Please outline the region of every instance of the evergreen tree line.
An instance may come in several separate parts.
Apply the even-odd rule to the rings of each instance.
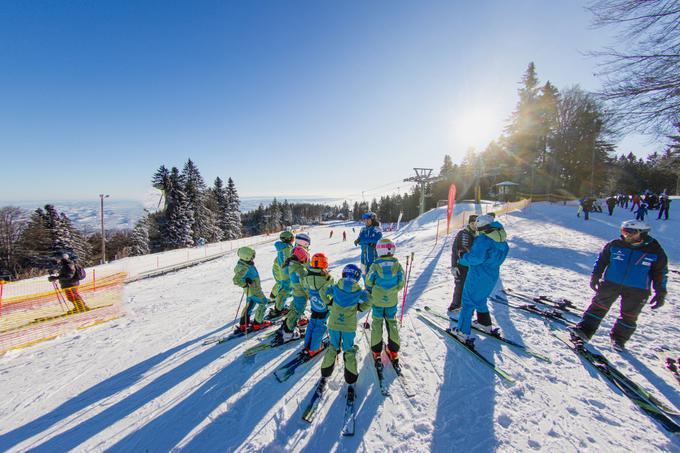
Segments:
[[[317,224],[321,221],[350,218],[350,208],[346,200],[341,206],[332,206],[323,204],[303,203],[291,203],[286,200],[279,202],[275,197],[272,202],[267,206],[260,204],[257,209],[242,215],[242,219],[246,235],[254,235],[275,232],[296,224],[302,225]]]

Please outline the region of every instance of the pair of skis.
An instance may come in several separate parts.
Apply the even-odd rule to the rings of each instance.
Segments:
[[[488,332],[473,325],[472,328],[477,332],[485,336],[492,338],[513,348],[517,349],[542,361],[550,363],[551,362],[550,358],[538,352],[531,349],[524,345],[503,337],[501,333]],[[440,319],[447,321],[457,322],[459,320],[454,316],[447,317],[441,314],[435,312],[428,306],[424,306],[424,311]],[[421,308],[416,311],[422,312]]]
[[[355,432],[355,408],[356,392],[354,384],[348,384],[346,391],[346,401],[343,421],[342,436],[353,436]],[[329,378],[322,377],[317,384],[313,395],[303,412],[302,419],[308,423],[312,423],[319,408],[326,397],[327,389],[327,382]]]
[[[219,344],[231,341],[240,338],[244,337],[248,334],[252,334],[256,335],[266,330],[275,325],[273,323],[270,325],[262,328],[257,331],[253,330],[251,326],[248,327],[247,331],[235,330],[230,333],[226,334],[218,335],[206,338],[202,343],[202,345]],[[266,338],[270,338],[272,336],[276,334],[276,332],[271,332],[271,330]]]
[[[437,317],[427,312],[419,312],[418,318],[435,331],[446,337],[451,339],[464,350],[471,354],[476,359],[491,370],[505,382],[511,385],[515,383],[515,379],[508,373],[503,370],[479,352],[472,346],[462,341],[448,330],[441,326],[436,321]]]
[[[507,296],[523,299],[531,303],[536,303],[544,305],[550,308],[558,309],[571,314],[577,315],[576,311],[580,309],[571,301],[564,298],[556,299],[543,295],[536,296],[512,289],[513,288],[506,288],[501,291]]]
[[[490,297],[491,300],[496,303],[505,305],[511,308],[523,311],[532,315],[537,316],[549,321],[558,323],[568,327],[575,326],[576,322],[566,318],[564,315],[564,311],[556,308],[546,309],[542,309],[534,302],[521,304],[513,302],[505,298],[495,295]]]
[[[680,423],[677,421],[680,413],[668,407],[646,390],[617,369],[604,355],[594,350],[587,344],[577,337],[566,332],[552,329],[551,331],[554,336],[564,343],[576,354],[585,360],[596,370],[648,415],[657,421],[666,429],[675,434],[680,434]]]
[[[390,395],[389,387],[384,376],[384,366],[382,360],[382,356],[385,351],[382,351],[380,357],[373,360],[376,376],[376,377],[381,394],[386,397]],[[389,360],[394,370],[397,377],[397,381],[402,389],[407,398],[413,398],[416,394],[411,387],[407,378],[404,374],[400,364],[393,362]],[[369,354],[371,353],[371,343],[368,328],[364,327],[362,330],[368,346]]]

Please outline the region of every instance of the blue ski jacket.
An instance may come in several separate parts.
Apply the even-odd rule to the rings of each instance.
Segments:
[[[464,254],[458,261],[459,265],[468,266],[468,272],[463,291],[463,298],[476,303],[485,301],[492,292],[498,280],[500,272],[500,267],[508,255],[509,247],[506,241],[506,233],[501,223],[496,221],[490,224],[490,230],[479,234],[475,239],[469,252]]]
[[[382,237],[383,233],[379,225],[372,225],[367,227],[363,227],[360,232],[357,241],[361,247],[361,263],[366,266],[366,271],[371,264],[376,259],[377,253],[375,248],[377,243]]]
[[[645,290],[650,293],[650,282],[656,293],[665,294],[666,290],[668,268],[667,267],[668,259],[663,249],[656,239],[649,236],[639,245],[629,244],[621,238],[612,241],[605,245],[594,265],[592,276],[599,279],[604,276],[605,281],[626,286]]]

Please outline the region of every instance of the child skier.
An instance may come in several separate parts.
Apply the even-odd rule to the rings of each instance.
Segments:
[[[263,319],[267,302],[267,300],[262,291],[260,281],[259,274],[254,264],[255,250],[249,247],[240,247],[237,252],[239,259],[234,271],[233,283],[237,286],[244,288],[246,290],[247,298],[246,303],[241,314],[240,322],[237,329],[243,332],[247,331],[249,327],[254,331],[270,326],[271,322]],[[252,324],[249,324],[251,313],[257,304],[257,309],[254,316]]]
[[[311,241],[308,235],[304,233],[299,233],[295,236],[296,246],[292,251],[292,255],[284,262],[283,269],[288,268],[291,284],[291,292],[293,297],[293,301],[286,316],[286,319],[282,327],[282,335],[285,342],[300,337],[300,333],[296,326],[306,324],[306,320],[302,318],[307,305],[307,295],[302,284],[302,278],[307,274],[307,264],[309,260],[309,254],[308,249]]]
[[[357,326],[357,311],[366,311],[370,306],[369,293],[361,288],[358,283],[361,278],[361,270],[355,264],[349,264],[342,270],[342,277],[337,283],[328,287],[326,293],[330,306],[330,313],[328,321],[328,328],[330,343],[323,358],[321,369],[322,380],[324,381],[332,375],[337,355],[342,349],[345,369],[344,374],[347,384],[352,385],[356,382],[358,375],[357,361],[356,357],[357,349],[354,343]]]
[[[372,307],[371,348],[376,366],[382,366],[380,358],[383,347],[382,338],[382,328],[384,322],[387,326],[388,342],[386,349],[391,361],[397,365],[400,344],[396,318],[398,299],[398,293],[405,284],[403,268],[397,259],[393,256],[396,248],[392,240],[386,238],[380,240],[376,246],[378,259],[373,262],[366,278],[366,289],[371,295],[370,300]]]
[[[310,266],[306,274],[302,279],[302,283],[305,291],[310,301],[311,309],[311,315],[306,329],[303,352],[311,358],[323,350],[322,340],[326,333],[327,328],[326,323],[329,313],[327,305],[328,301],[326,294],[328,287],[333,284],[333,279],[328,273],[328,260],[324,253],[317,253],[312,256]]]
[[[293,247],[294,235],[289,231],[282,231],[279,236],[280,240],[275,243],[277,254],[272,267],[272,271],[276,284],[272,290],[272,294],[275,299],[275,307],[271,310],[268,317],[273,318],[285,314],[288,310],[285,304],[290,294],[291,288],[289,268],[283,266],[286,260],[291,256]]]

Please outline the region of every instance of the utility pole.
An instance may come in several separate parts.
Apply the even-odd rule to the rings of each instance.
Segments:
[[[109,198],[109,195],[99,194],[100,198],[100,211],[101,227],[102,249],[102,254],[101,265],[106,263],[105,240],[104,217],[104,198]]]
[[[416,176],[411,177],[404,179],[404,182],[415,182],[419,184],[420,190],[419,215],[423,215],[425,208],[425,192],[426,184],[434,182],[439,180],[443,178],[437,177],[431,177],[433,170],[432,168],[414,168]]]

